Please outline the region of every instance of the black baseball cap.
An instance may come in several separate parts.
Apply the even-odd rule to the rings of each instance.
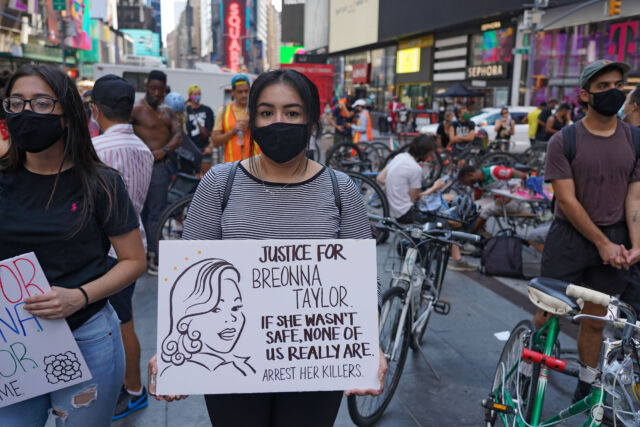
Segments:
[[[93,87],[91,96],[93,101],[99,104],[114,108],[130,108],[135,103],[135,89],[129,82],[122,78],[113,74],[108,74],[98,79],[95,83]]]

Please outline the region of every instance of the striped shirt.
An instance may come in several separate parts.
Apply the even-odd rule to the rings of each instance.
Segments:
[[[107,165],[119,171],[123,178],[128,192],[139,219],[143,242],[146,248],[145,233],[140,216],[147,194],[149,187],[154,160],[152,153],[142,140],[135,135],[131,124],[117,124],[108,128],[103,134],[92,139],[94,147],[101,161]],[[116,257],[112,247],[109,255]]]
[[[214,167],[206,174],[198,186],[184,224],[183,239],[189,240],[280,239],[367,239],[372,237],[371,228],[362,198],[354,183],[346,174],[336,172],[342,207],[342,215],[338,210],[329,173],[325,167],[313,177],[300,183],[283,184],[263,182],[249,173],[241,164],[238,168],[226,208],[222,213],[221,204],[232,163],[224,163]],[[378,299],[380,303],[380,287],[378,283]]]

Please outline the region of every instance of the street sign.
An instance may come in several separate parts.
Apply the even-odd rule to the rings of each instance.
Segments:
[[[66,10],[66,0],[52,0],[52,4],[54,12],[55,11],[62,11]]]
[[[516,54],[529,54],[529,47],[523,47],[521,48],[517,48],[513,49],[513,53]]]

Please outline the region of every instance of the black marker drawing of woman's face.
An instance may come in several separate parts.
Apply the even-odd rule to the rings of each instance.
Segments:
[[[181,273],[172,286],[170,293],[170,329],[162,343],[161,356],[163,361],[179,367],[186,362],[196,363],[208,369],[213,368],[196,357],[202,355],[215,355],[223,359],[234,356],[226,354],[232,352],[238,341],[244,328],[246,319],[243,310],[243,303],[239,285],[240,281],[240,272],[230,263],[221,259],[212,258],[196,262]]]
[[[194,317],[191,321],[190,329],[201,331],[201,339],[203,343],[209,350],[220,353],[228,353],[233,350],[244,327],[246,319],[243,310],[242,297],[239,290],[238,283],[239,278],[235,271],[228,269],[223,272],[220,276],[220,289],[218,302],[212,309],[205,313]]]

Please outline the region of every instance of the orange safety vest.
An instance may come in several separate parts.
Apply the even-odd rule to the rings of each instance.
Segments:
[[[363,110],[361,114],[365,114],[367,118],[367,130],[366,128],[367,137],[368,141],[372,141],[373,137],[372,128],[371,118],[368,111],[367,110]],[[353,142],[357,143],[360,142],[362,133],[358,131],[355,131],[353,137]],[[360,125],[360,118],[358,118],[358,120],[357,124]]]
[[[225,146],[225,153],[224,162],[231,162],[241,160],[259,154],[259,149],[255,143],[252,143],[248,128],[244,133],[244,145],[241,146],[236,143],[238,138],[237,134],[232,136]],[[233,114],[232,107],[235,103],[231,103],[226,106],[223,112],[223,118],[222,127],[223,133],[226,133],[233,129],[236,123],[235,115]],[[251,149],[253,145],[253,154],[251,154]]]

